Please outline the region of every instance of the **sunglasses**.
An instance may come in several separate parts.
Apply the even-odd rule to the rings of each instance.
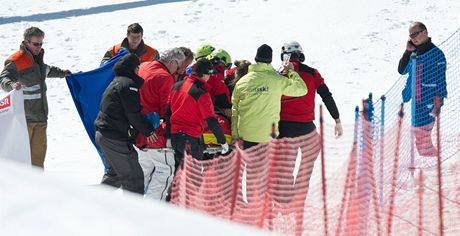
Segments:
[[[43,45],[43,42],[33,42],[29,41],[29,44],[30,42],[33,46],[38,47]]]
[[[216,64],[220,63],[224,64],[224,65],[227,70],[230,69],[233,64],[234,63],[226,63],[226,59],[225,57],[221,58],[217,56],[213,56],[213,57],[210,61],[212,62],[210,63]]]
[[[409,36],[410,38],[414,38],[418,36],[418,35],[424,31],[426,30],[422,30],[412,33],[410,33]]]

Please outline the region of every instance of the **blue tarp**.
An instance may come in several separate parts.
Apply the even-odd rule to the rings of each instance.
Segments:
[[[100,150],[95,143],[95,127],[94,122],[96,119],[98,114],[103,93],[110,83],[114,78],[113,69],[114,64],[123,56],[127,54],[128,50],[120,50],[116,56],[99,68],[88,72],[81,72],[73,74],[67,77],[66,78],[67,83],[76,107],[79,114],[89,137],[96,148],[104,164],[104,158]]]

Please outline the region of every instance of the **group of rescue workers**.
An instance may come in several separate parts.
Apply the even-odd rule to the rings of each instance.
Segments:
[[[319,71],[303,63],[305,58],[301,45],[295,41],[286,42],[281,49],[282,68],[277,72],[272,66],[272,48],[264,43],[258,48],[253,64],[246,60],[238,60],[232,63],[229,53],[222,49],[217,49],[210,45],[203,45],[193,53],[189,48],[181,47],[167,49],[160,54],[157,50],[145,44],[143,40],[143,29],[137,22],[128,26],[126,38],[120,43],[108,49],[101,62],[102,67],[123,49],[130,51],[116,62],[113,69],[115,77],[104,92],[98,116],[95,122],[96,130],[96,142],[105,157],[106,170],[102,183],[161,200],[167,199],[174,174],[183,161],[185,152],[199,161],[213,156],[206,154],[206,145],[221,145],[221,154],[225,155],[237,140],[241,140],[243,149],[247,149],[274,138],[295,137],[306,135],[318,136],[315,125],[315,96],[318,92],[335,123],[335,136],[342,136],[342,129],[336,104]],[[403,102],[409,102],[414,96],[415,110],[414,125],[417,150],[421,156],[433,156],[439,151],[433,146],[431,135],[436,118],[440,113],[441,107],[434,105],[434,96],[440,96],[440,106],[447,95],[446,74],[447,63],[443,52],[431,42],[426,26],[419,21],[410,24],[406,49],[399,63],[398,73],[410,75],[402,92]],[[31,164],[43,169],[47,148],[47,127],[48,111],[46,77],[66,77],[72,72],[45,64],[43,47],[44,32],[36,27],[29,27],[24,32],[20,48],[6,59],[4,68],[0,74],[0,87],[5,91],[22,90],[31,152]],[[416,66],[411,66],[411,56],[418,57]],[[319,153],[313,153],[311,163]],[[412,78],[416,87],[413,92]]]
[[[129,52],[114,64],[113,70],[115,77],[103,94],[99,113],[95,122],[96,129],[95,140],[105,158],[106,170],[101,183],[161,200],[168,199],[174,175],[184,159],[185,152],[200,161],[213,156],[205,153],[207,145],[220,146],[221,155],[229,154],[231,145],[242,140],[242,148],[247,149],[275,138],[296,137],[315,132],[315,92],[319,94],[336,124],[335,135],[342,136],[342,129],[336,104],[320,73],[315,69],[303,63],[305,58],[301,45],[295,41],[284,43],[281,54],[282,66],[277,72],[272,65],[272,48],[264,43],[258,48],[253,64],[247,60],[237,60],[233,62],[228,52],[208,44],[199,47],[195,52],[185,47],[178,47],[165,50],[161,53],[143,42],[143,28],[137,22],[128,26],[126,38],[120,43],[108,49],[101,62],[102,67],[123,48]],[[43,45],[44,32],[36,27],[30,27],[24,33],[24,40],[19,51],[8,58],[0,78],[0,84],[4,90],[23,89],[31,148],[32,164],[43,168],[46,149],[47,110],[45,77],[64,77],[72,72],[47,65],[43,62]]]
[[[255,65],[246,60],[238,60],[233,63],[230,54],[223,49],[218,49],[208,44],[201,46],[193,53],[189,48],[180,47],[164,50],[162,54],[142,41],[143,31],[141,26],[136,23],[128,27],[127,36],[122,43],[111,47],[104,56],[101,65],[115,56],[122,47],[130,51],[114,65],[115,78],[104,93],[96,123],[96,142],[105,157],[107,167],[102,183],[141,194],[154,199],[166,200],[176,171],[183,161],[185,152],[200,161],[210,157],[205,152],[207,145],[221,145],[221,155],[229,154],[229,145],[241,139],[243,150],[268,141],[273,137],[296,137],[314,132],[315,91],[319,94],[336,123],[335,131],[338,136],[343,135],[337,107],[331,93],[317,70],[304,64],[305,57],[301,45],[293,40],[283,45],[281,57],[283,61],[282,68],[277,72],[272,65],[272,48],[265,43],[256,50]]]

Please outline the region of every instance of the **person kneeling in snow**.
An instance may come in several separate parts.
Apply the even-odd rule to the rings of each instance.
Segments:
[[[96,130],[96,142],[105,158],[104,162],[107,168],[103,177],[102,184],[106,184],[117,188],[121,187],[125,190],[140,194],[144,194],[144,181],[143,172],[138,161],[138,155],[132,143],[135,136],[133,131],[137,130],[147,136],[148,142],[153,142],[157,139],[154,131],[154,127],[146,120],[141,112],[138,89],[142,86],[143,82],[142,78],[137,75],[138,69],[140,63],[139,59],[136,55],[129,53],[123,57],[115,64],[114,69],[115,78],[108,86],[103,95],[98,115],[95,122]]]

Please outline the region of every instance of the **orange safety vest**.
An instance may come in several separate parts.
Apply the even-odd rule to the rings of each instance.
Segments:
[[[143,55],[139,55],[135,54],[139,57],[141,63],[144,62],[148,61],[152,61],[155,59],[156,55],[156,50],[149,46],[144,44],[145,50],[146,48],[146,53],[144,53]],[[122,47],[121,44],[117,44],[119,45],[115,45],[112,50],[112,56],[113,58]]]
[[[12,61],[15,63],[17,71],[19,72],[24,70],[33,66],[33,59],[32,57],[27,55],[24,51],[20,50],[10,56],[10,57],[7,59]]]

